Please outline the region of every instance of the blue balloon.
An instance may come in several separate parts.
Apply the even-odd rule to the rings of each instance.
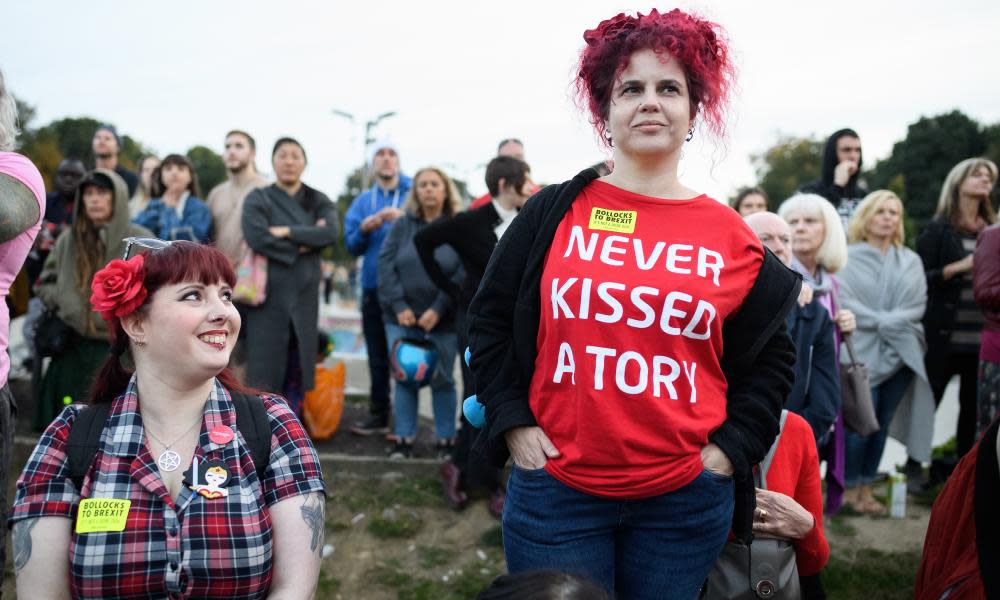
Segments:
[[[470,361],[471,363],[471,351],[469,347],[468,346],[465,350],[464,355],[464,359],[467,366],[471,366]]]
[[[429,384],[433,376],[437,365],[438,357],[437,351],[430,341],[404,338],[394,343],[390,353],[390,359],[393,375],[398,384],[418,389],[422,386]]]
[[[485,410],[485,406],[478,401],[477,395],[472,395],[463,401],[463,412],[466,418],[473,427],[480,428],[485,424],[486,417]]]

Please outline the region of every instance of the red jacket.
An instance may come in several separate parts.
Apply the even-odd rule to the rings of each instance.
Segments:
[[[996,499],[1000,493],[1000,470],[998,466],[997,435],[999,421],[995,421],[977,445],[961,460],[934,503],[925,539],[923,554],[915,585],[914,600],[940,600],[947,591],[949,600],[1000,599],[1000,573],[996,570],[1000,562],[1000,516],[996,509]]]

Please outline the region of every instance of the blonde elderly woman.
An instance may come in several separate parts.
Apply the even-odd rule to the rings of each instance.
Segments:
[[[792,268],[801,274],[818,301],[828,312],[835,325],[834,332],[834,345],[839,359],[841,336],[853,331],[855,327],[855,317],[851,311],[841,306],[838,281],[834,275],[844,267],[848,259],[846,239],[841,218],[831,203],[820,195],[799,193],[784,201],[777,212],[792,227]],[[844,429],[842,416],[837,417],[833,433],[824,449],[820,449],[820,455],[828,461],[827,478],[828,483],[827,510],[831,512],[839,508],[842,498],[844,470]]]
[[[871,489],[897,407],[899,412],[892,435],[907,445],[909,455],[919,460],[929,460],[934,410],[933,398],[924,365],[923,357],[925,348],[922,320],[927,300],[927,286],[920,257],[904,245],[903,204],[892,191],[878,190],[865,197],[849,223],[849,263],[839,276],[843,305],[853,311],[857,319],[857,328],[853,336],[858,359],[868,367],[874,406],[880,429],[865,437],[851,430],[846,430],[845,501],[858,513],[883,514],[886,508],[874,498]]]
[[[935,216],[919,234],[915,248],[923,261],[928,286],[928,307],[923,321],[927,337],[928,349],[925,362],[936,402],[940,401],[949,380],[956,374],[960,376],[959,411],[956,438],[959,456],[964,455],[975,443],[978,359],[984,318],[974,300],[972,281],[973,255],[978,235],[988,226],[997,221],[990,197],[998,175],[997,166],[986,158],[971,158],[958,163],[949,173],[944,182]]]

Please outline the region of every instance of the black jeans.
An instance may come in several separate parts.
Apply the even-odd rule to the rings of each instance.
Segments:
[[[2,596],[4,573],[3,564],[4,566],[6,557],[7,517],[9,508],[7,494],[12,446],[15,427],[16,405],[8,383],[0,389],[0,596]]]
[[[368,355],[368,365],[371,385],[370,400],[370,414],[388,419],[390,411],[389,382],[389,356],[381,306],[379,302],[377,291],[365,289],[362,296],[362,323]]]
[[[928,365],[928,372],[936,406],[940,403],[946,387],[953,375],[959,375],[959,412],[956,435],[958,458],[964,456],[975,445],[976,435],[978,381],[978,355],[974,353],[949,353],[941,364]]]

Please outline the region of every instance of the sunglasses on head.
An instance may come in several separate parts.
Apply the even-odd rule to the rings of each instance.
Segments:
[[[162,250],[175,242],[155,238],[145,237],[127,237],[122,240],[125,244],[122,260],[127,260],[132,256],[143,254],[149,251]]]

